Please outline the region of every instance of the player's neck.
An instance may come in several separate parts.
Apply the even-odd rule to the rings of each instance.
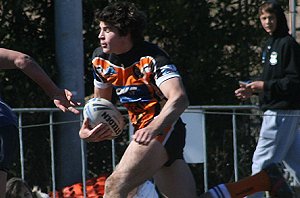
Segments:
[[[120,47],[118,51],[114,53],[118,55],[123,54],[129,51],[133,48],[133,43],[129,34],[125,37],[124,41],[123,39],[120,45],[119,45]]]

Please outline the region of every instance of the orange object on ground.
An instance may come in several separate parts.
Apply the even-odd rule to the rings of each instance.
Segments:
[[[104,194],[104,191],[105,181],[107,177],[107,175],[101,175],[101,176],[94,178],[92,178],[86,181],[86,197],[89,198],[102,198]],[[62,189],[55,192],[56,198],[84,198],[83,184],[81,183],[77,183],[70,186],[65,187]],[[49,196],[52,198],[54,197],[53,194],[53,192],[50,192]]]

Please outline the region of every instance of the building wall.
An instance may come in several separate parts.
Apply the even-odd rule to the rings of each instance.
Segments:
[[[296,11],[295,24],[295,28],[296,32],[295,36],[298,42],[300,43],[300,0],[295,0],[296,2]],[[291,22],[292,18],[292,13],[293,15],[292,10],[293,10],[290,6],[289,12],[288,10],[287,17],[288,21],[290,30],[292,31],[292,26],[291,28],[292,24]],[[290,0],[290,2],[293,1],[291,0]],[[291,3],[289,4],[291,5]]]
[[[297,12],[296,19],[296,38],[299,43],[300,43],[300,0],[297,0],[297,5],[296,14]]]

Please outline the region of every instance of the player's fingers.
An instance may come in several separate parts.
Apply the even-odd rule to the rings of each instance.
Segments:
[[[109,130],[105,129],[107,128],[102,128],[100,131],[99,129],[95,135],[95,138],[100,138],[106,135],[107,135],[107,132],[109,135]]]
[[[66,89],[65,90],[65,95],[67,99],[72,106],[77,106],[81,105],[81,103],[73,100],[72,98],[73,96],[72,92]]]
[[[81,103],[73,100],[72,98],[73,96],[72,92],[66,89],[65,90],[65,95],[67,99],[72,106],[77,106],[81,105]]]
[[[94,127],[92,131],[91,131],[92,133],[90,137],[91,140],[95,142],[103,141],[104,140],[108,138],[106,137],[111,137],[112,135],[112,133],[109,128],[106,124],[101,123],[99,124],[95,127]]]
[[[152,139],[152,135],[147,133],[143,142],[144,145],[148,145]]]
[[[81,105],[81,103],[73,100],[72,97],[73,97],[73,93],[70,91],[66,89],[65,88],[65,93],[66,97],[72,106],[76,106]]]
[[[144,133],[141,137],[140,140],[141,145],[142,144],[146,144],[146,140],[148,135],[146,134],[148,133]]]
[[[70,100],[69,102],[72,106],[76,107],[74,106],[80,106],[81,104],[82,103],[72,100]]]
[[[134,135],[133,134],[132,138],[135,142],[139,143],[140,139],[138,131],[136,131]]]
[[[99,131],[95,133],[89,138],[94,142],[98,142],[109,139],[112,139],[111,132],[107,131]]]
[[[72,92],[66,89],[64,89],[65,95],[68,100],[72,100],[71,99],[73,95]]]
[[[108,129],[105,133],[101,134],[101,137],[100,135],[99,139],[106,140],[112,140],[113,139],[112,132],[109,130]]]
[[[135,135],[135,139],[134,139],[137,143],[141,144],[145,144],[144,143],[146,139],[147,133],[139,131],[137,131]]]
[[[58,107],[56,108],[59,108],[61,111],[66,112],[69,110],[64,106],[60,104],[56,103],[54,104]]]
[[[99,124],[94,127],[94,130],[101,131],[101,130],[104,131],[108,129],[109,128],[105,123],[101,123]]]
[[[75,114],[79,114],[80,113],[79,110],[78,110],[75,108],[71,106],[67,108],[68,110],[69,111]]]

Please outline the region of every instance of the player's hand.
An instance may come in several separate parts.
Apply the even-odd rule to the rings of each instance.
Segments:
[[[80,102],[73,101],[72,98],[73,95],[72,94],[69,90],[65,89],[64,90],[60,89],[58,93],[57,93],[53,96],[53,100],[55,105],[64,112],[65,112],[69,111],[75,114],[79,114],[80,113],[75,107],[79,106],[80,104]]]
[[[140,144],[147,145],[149,144],[152,139],[153,139],[158,135],[152,127],[148,125],[147,127],[137,130],[132,137],[132,139],[136,142]]]
[[[101,123],[96,126],[93,128],[90,127],[88,118],[83,121],[83,123],[79,132],[79,134],[80,138],[86,141],[91,142],[99,142],[105,140],[110,140],[114,137],[112,137],[112,133],[108,125]]]

